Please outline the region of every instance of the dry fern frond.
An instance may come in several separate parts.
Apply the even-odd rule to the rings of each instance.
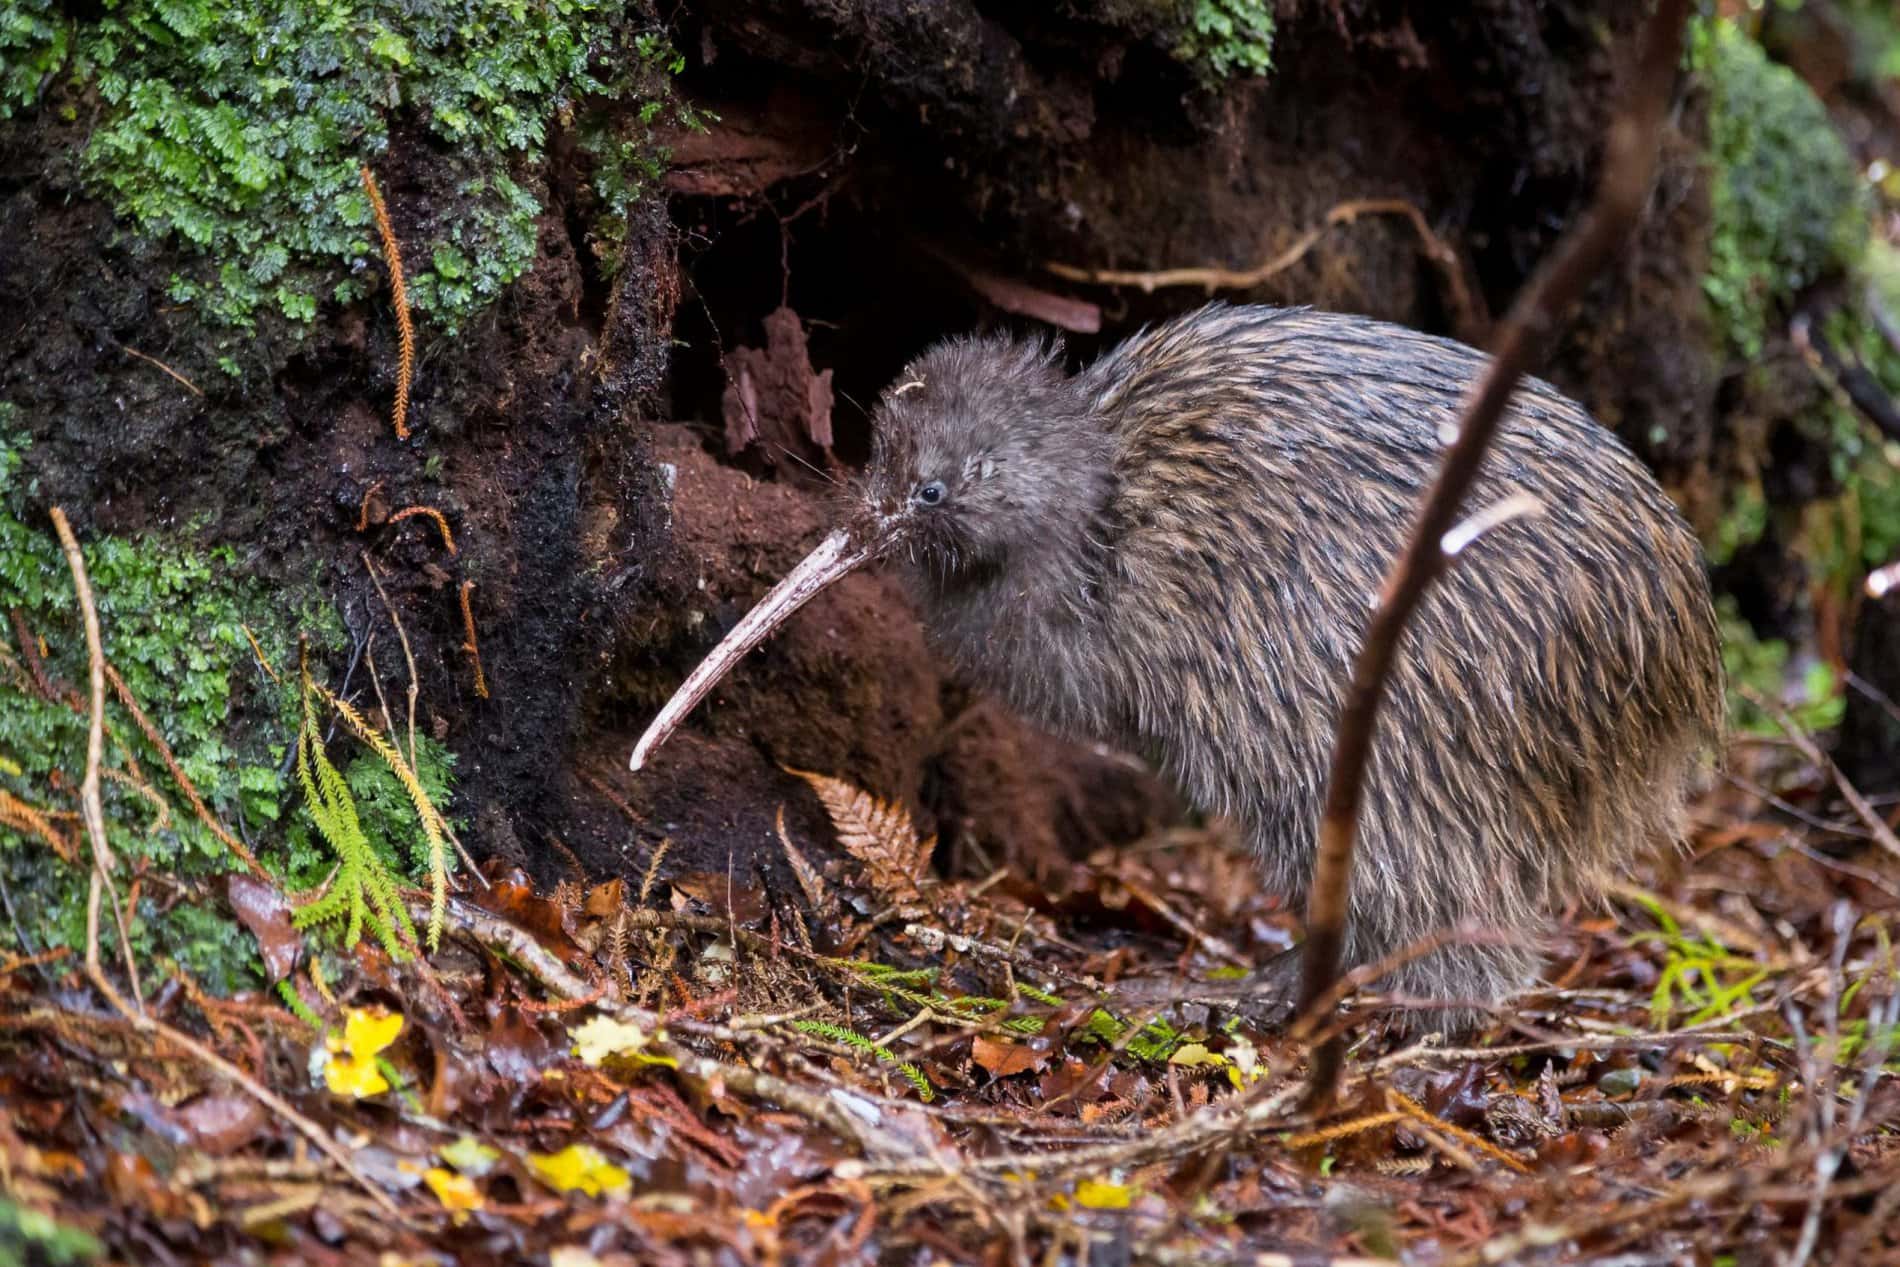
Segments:
[[[784,767],[811,785],[832,821],[842,847],[866,867],[866,878],[874,889],[896,903],[918,899],[936,837],[920,838],[906,809],[901,804],[881,800],[847,782],[811,772]]]
[[[10,795],[4,789],[0,789],[0,824],[25,834],[36,835],[46,842],[64,862],[73,863],[77,857],[76,847],[36,808]]]
[[[415,340],[399,244],[379,187],[369,166],[360,168],[360,178],[370,202],[373,216],[382,242],[391,288],[391,298],[398,325],[400,353],[393,413],[393,425],[399,440],[407,440],[409,433],[406,420],[415,362]]]
[[[833,897],[820,872],[792,843],[785,827],[784,808],[782,803],[777,810],[776,828],[789,864],[810,908],[822,915],[830,911],[833,904]]]

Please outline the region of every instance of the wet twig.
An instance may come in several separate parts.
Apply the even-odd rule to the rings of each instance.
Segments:
[[[1339,976],[1360,807],[1378,713],[1403,632],[1422,597],[1450,560],[1444,543],[1520,380],[1541,357],[1558,325],[1637,223],[1655,177],[1662,124],[1680,58],[1689,0],[1662,0],[1648,26],[1642,56],[1624,108],[1612,121],[1606,142],[1602,178],[1593,204],[1514,303],[1503,324],[1488,372],[1469,400],[1439,474],[1422,507],[1406,549],[1389,574],[1355,662],[1333,752],[1310,892],[1300,1002],[1308,1024],[1324,1025],[1331,1007],[1315,1009]],[[1310,1081],[1309,1108],[1330,1102],[1343,1061],[1343,1040],[1333,1037],[1316,1052]]]
[[[1900,858],[1900,838],[1832,760],[1818,748],[1794,718],[1783,708],[1752,688],[1743,685],[1740,693],[1774,719],[1805,759],[1828,774],[1843,798],[1880,847],[1895,858]]]
[[[106,673],[100,625],[83,556],[63,509],[55,505],[49,513],[70,570],[85,629],[89,667],[89,700],[86,760],[81,786],[81,815],[94,858],[92,915],[95,919],[100,886],[104,887],[111,901],[129,985],[139,1014],[144,1012],[143,993],[132,950],[127,915],[119,901],[112,875],[115,864],[107,836],[101,792],[101,768],[104,738],[104,696]],[[90,972],[104,981],[99,963],[96,925],[88,940],[87,965]]]

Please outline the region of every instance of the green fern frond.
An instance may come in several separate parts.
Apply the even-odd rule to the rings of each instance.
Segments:
[[[317,727],[311,692],[304,692],[304,715],[298,738],[296,772],[307,810],[320,835],[337,855],[339,866],[327,892],[293,913],[293,925],[304,928],[346,920],[342,938],[343,946],[354,947],[367,927],[393,959],[405,958],[404,942],[414,943],[416,934],[393,877],[364,834],[352,795],[342,776],[328,758]]]
[[[325,1027],[322,1020],[303,998],[289,977],[277,981],[277,991],[286,1008],[300,1021],[314,1029],[321,1030]]]
[[[800,1020],[793,1022],[793,1028],[804,1033],[829,1040],[875,1056],[880,1062],[893,1065],[896,1071],[910,1083],[925,1103],[934,1100],[934,1088],[923,1070],[913,1063],[899,1060],[890,1050],[864,1035],[844,1026],[818,1020]]]

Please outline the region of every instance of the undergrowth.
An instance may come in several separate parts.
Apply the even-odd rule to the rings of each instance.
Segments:
[[[340,651],[343,637],[333,609],[314,594],[300,601],[258,580],[243,578],[231,548],[194,548],[188,534],[174,538],[93,537],[82,546],[96,597],[105,654],[210,809],[294,887],[314,887],[338,862],[322,818],[346,801],[370,857],[406,883],[444,861],[421,830],[406,783],[372,750],[352,757],[305,814],[296,813],[290,738],[306,725],[296,684],[283,674],[301,634],[319,651]],[[46,840],[17,826],[0,826],[0,945],[21,953],[84,945],[86,856],[76,812],[78,783],[85,766],[87,656],[67,566],[49,529],[0,504],[0,790],[50,822],[80,865],[61,863]],[[130,712],[108,690],[103,794],[110,845],[141,884],[131,923],[134,950],[143,963],[176,962],[212,990],[224,994],[262,981],[255,943],[207,889],[239,862],[194,812]],[[433,806],[448,803],[451,756],[439,741],[417,737],[414,780]],[[0,488],[18,492],[23,446],[8,407],[0,403]]]
[[[431,192],[425,223],[403,225],[416,236],[413,299],[417,308],[451,332],[532,264],[541,207],[541,154],[556,119],[586,115],[588,135],[614,138],[618,147],[602,155],[604,219],[621,219],[652,175],[650,127],[666,99],[663,75],[678,63],[639,0],[522,0],[470,6],[435,0],[343,0],[314,6],[289,0],[126,0],[73,18],[53,0],[15,0],[0,17],[0,119],[32,109],[53,110],[76,127],[70,156],[84,185],[142,233],[181,245],[196,262],[171,278],[171,298],[195,305],[215,323],[247,327],[266,304],[293,322],[310,322],[322,301],[350,302],[374,275],[369,208],[356,174],[386,158],[397,127],[416,127],[453,154],[451,187]]]

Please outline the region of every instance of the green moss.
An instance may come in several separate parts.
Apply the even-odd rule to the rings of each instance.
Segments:
[[[1832,272],[1848,270],[1858,261],[1868,237],[1866,192],[1858,168],[1833,127],[1824,106],[1794,72],[1770,61],[1753,39],[1729,21],[1698,21],[1692,40],[1692,62],[1709,89],[1709,160],[1712,166],[1710,264],[1703,286],[1730,351],[1745,359],[1758,355],[1772,316],[1783,310],[1796,293]]]
[[[1716,525],[1706,548],[1708,563],[1721,567],[1731,562],[1739,550],[1760,540],[1767,527],[1768,507],[1758,483],[1738,486],[1733,492],[1729,506]]]
[[[0,1267],[74,1267],[99,1260],[105,1253],[104,1247],[89,1232],[60,1224],[50,1215],[18,1205],[4,1197],[0,1197]]]
[[[1266,74],[1270,69],[1275,26],[1272,0],[1186,0],[1181,5],[1181,32],[1173,51],[1177,58],[1196,68],[1207,81],[1219,81],[1237,74]]]
[[[103,537],[83,543],[106,654],[205,800],[225,823],[246,836],[265,863],[301,886],[317,882],[333,860],[313,839],[304,815],[289,815],[293,794],[285,756],[300,718],[294,677],[298,634],[309,635],[316,656],[340,649],[341,629],[328,603],[287,601],[285,592],[243,575],[232,550],[195,548],[185,539]],[[168,805],[164,822],[146,794],[121,777],[103,783],[109,841],[131,875],[147,875],[132,921],[135,950],[144,962],[173,960],[222,993],[260,981],[254,942],[207,893],[207,885],[239,864],[196,816],[130,715],[108,692],[107,768],[129,775],[128,746],[145,785]],[[35,687],[9,627],[0,664],[0,789],[45,812],[71,813],[85,762],[87,717],[66,700],[46,700]],[[85,641],[66,564],[49,525],[22,521],[15,507],[0,506],[0,612],[18,608],[43,653],[44,671],[54,683],[83,692],[88,677]],[[0,924],[0,945],[14,950],[83,945],[86,872],[60,863],[38,837],[0,825],[0,877],[9,909]],[[413,813],[381,763],[360,756],[347,765],[345,778],[361,807],[365,835],[406,875],[415,876]],[[23,446],[9,406],[0,402],[0,489],[19,492]],[[424,737],[417,742],[421,779],[440,804],[449,795],[450,757],[443,745]],[[285,682],[274,682],[258,665],[244,631],[247,626]],[[79,845],[77,820],[54,820]]]
[[[172,279],[171,294],[220,323],[247,326],[264,306],[296,322],[309,322],[323,301],[347,302],[360,292],[366,271],[382,269],[358,166],[383,160],[394,122],[413,117],[467,169],[449,194],[432,194],[424,228],[399,222],[416,306],[450,331],[531,266],[540,201],[530,192],[553,115],[637,96],[672,54],[654,32],[633,30],[644,11],[635,0],[526,0],[471,5],[434,0],[109,0],[96,20],[68,21],[53,0],[14,0],[0,21],[0,117],[47,102],[78,123],[75,158],[84,184],[145,234],[184,246],[196,263]],[[619,188],[620,211],[636,191]]]
[[[1808,658],[1797,667],[1788,645],[1780,639],[1762,639],[1739,613],[1731,596],[1718,597],[1717,606],[1729,692],[1729,714],[1732,727],[1744,733],[1780,735],[1778,722],[1747,698],[1744,687],[1770,700],[1779,700],[1805,729],[1814,733],[1839,725],[1845,702],[1836,676],[1827,662]]]

